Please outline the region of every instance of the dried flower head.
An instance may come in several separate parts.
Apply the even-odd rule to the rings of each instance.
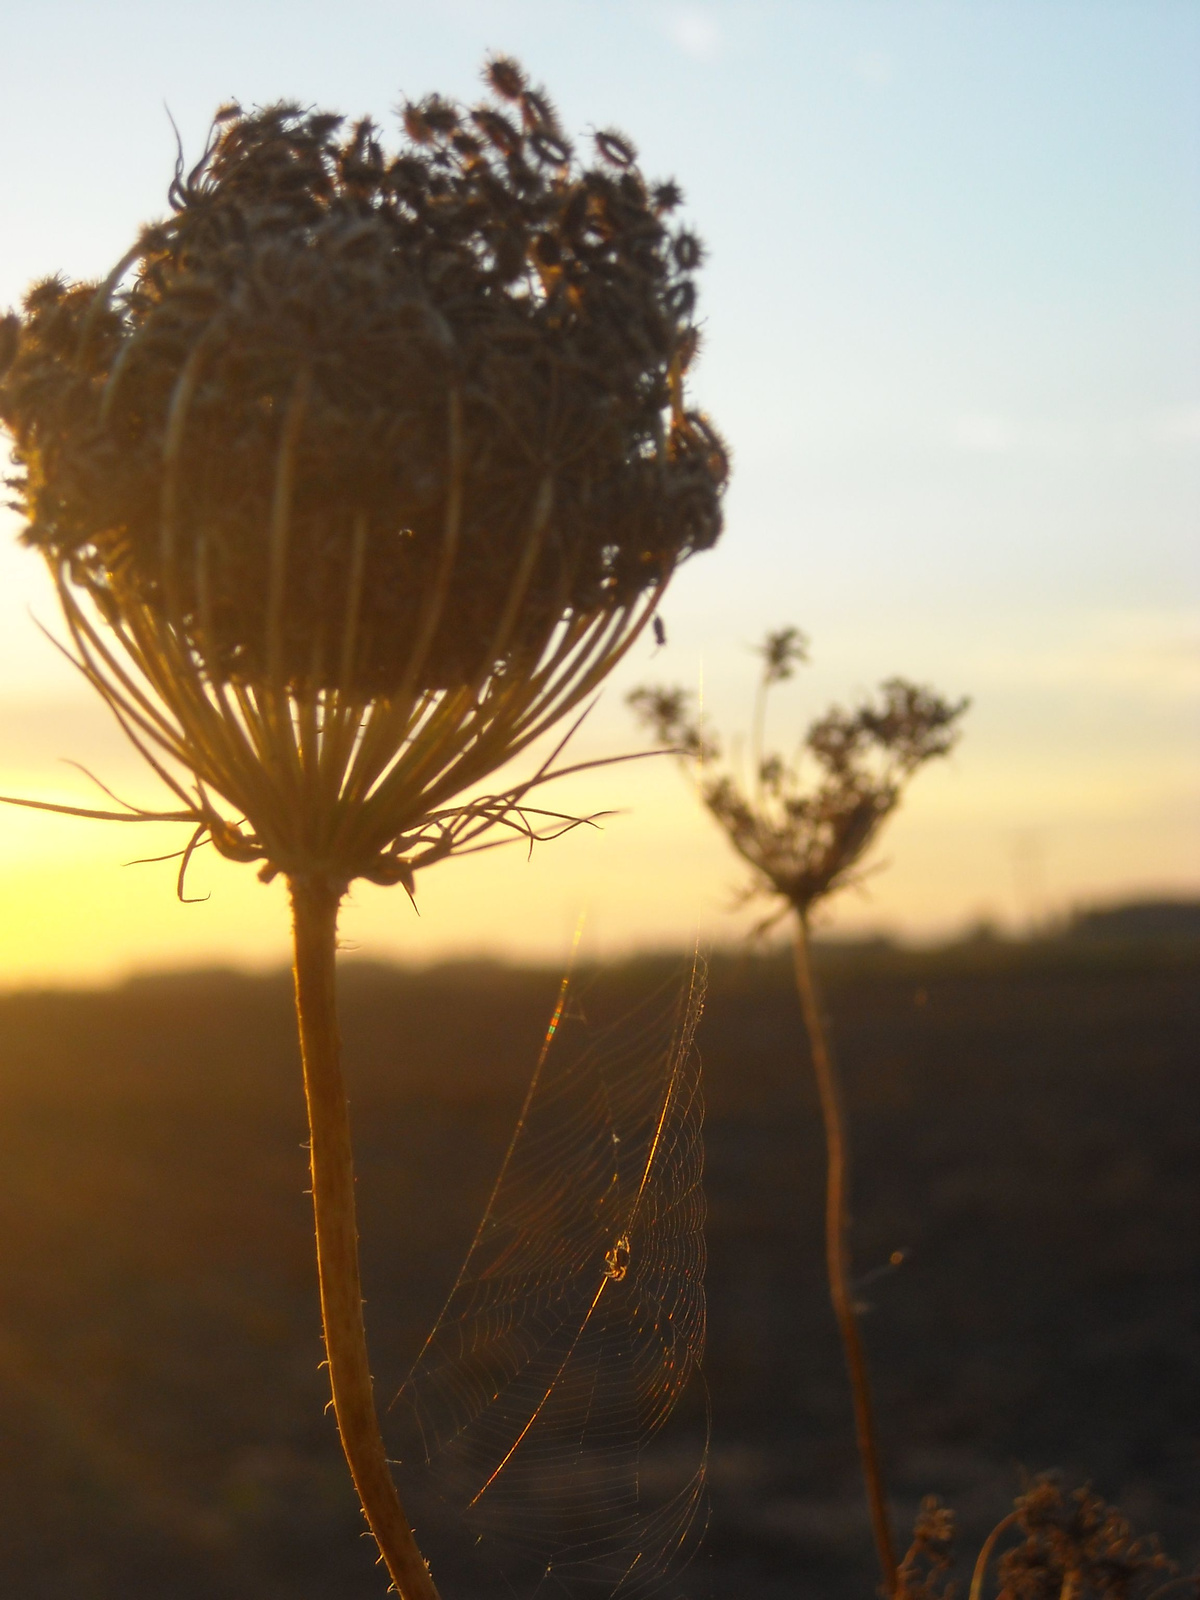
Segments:
[[[761,717],[766,689],[790,677],[795,663],[807,659],[807,642],[798,629],[788,628],[769,634],[759,651],[763,661],[756,717],[754,782],[748,790],[723,761],[721,745],[697,710],[694,697],[680,689],[640,688],[630,696],[630,703],[659,740],[698,765],[702,800],[755,873],[753,891],[776,897],[805,917],[813,905],[850,881],[887,817],[898,805],[905,783],[927,760],[947,754],[958,738],[958,723],[969,702],[949,702],[931,690],[894,677],[881,685],[880,698],[848,712],[835,706],[807,730],[799,762],[761,752]]]
[[[1157,1535],[1137,1535],[1126,1517],[1087,1486],[1066,1492],[1054,1475],[1039,1475],[1014,1502],[1014,1509],[995,1526],[978,1551],[967,1600],[983,1600],[986,1593],[998,1600],[1164,1600],[1169,1595],[1200,1594],[1200,1576],[1177,1577],[1179,1567],[1162,1552]],[[952,1600],[956,1587],[946,1579],[954,1552],[954,1515],[934,1496],[924,1498],[915,1526],[912,1545],[897,1570],[896,1600]],[[997,1574],[989,1576],[999,1545],[1015,1536],[1017,1540],[999,1557]]]
[[[678,191],[646,183],[623,136],[598,134],[596,165],[579,162],[550,102],[513,61],[495,57],[484,72],[495,100],[469,110],[434,95],[402,108],[407,142],[390,152],[375,125],[283,103],[250,113],[224,106],[196,166],[177,165],[168,220],[148,227],[103,284],[43,281],[0,326],[0,417],[16,443],[16,503],[28,521],[24,537],[51,563],[85,667],[141,742],[193,772],[200,790],[182,797],[221,848],[247,851],[288,872],[319,862],[339,876],[404,877],[431,842],[444,854],[446,806],[581,701],[627,647],[679,562],[718,538],[727,458],[717,433],[683,398],[683,375],[696,345],[694,269],[700,246],[667,220]],[[210,790],[250,821],[240,841],[215,818]]]
[[[1025,1537],[999,1560],[1000,1600],[1059,1600],[1064,1595],[1076,1600],[1131,1600],[1147,1596],[1178,1570],[1160,1550],[1156,1536],[1136,1536],[1128,1520],[1087,1486],[1067,1493],[1052,1477],[1041,1477],[1015,1502],[1015,1525]]]

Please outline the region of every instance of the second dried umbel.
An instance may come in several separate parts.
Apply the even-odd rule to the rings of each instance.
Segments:
[[[829,1290],[848,1370],[863,1479],[885,1597],[899,1600],[906,1579],[895,1550],[866,1356],[859,1329],[849,1234],[849,1146],[840,1084],[811,960],[810,920],[813,909],[857,878],[863,861],[914,774],[930,760],[948,755],[955,745],[967,701],[950,702],[932,690],[895,677],[881,685],[880,697],[848,711],[835,705],[809,726],[797,757],[763,753],[764,729],[768,693],[808,658],[807,639],[792,625],[768,634],[758,652],[763,660],[750,737],[753,769],[749,785],[724,759],[721,746],[691,695],[679,688],[643,687],[628,697],[638,716],[694,770],[703,802],[752,873],[746,898],[765,897],[775,906],[758,930],[762,932],[787,913],[793,914],[796,983],[822,1112],[826,1150],[825,1243]]]

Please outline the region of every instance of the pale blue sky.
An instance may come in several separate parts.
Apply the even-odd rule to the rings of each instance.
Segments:
[[[743,720],[753,663],[747,647],[766,627],[793,619],[813,634],[818,664],[778,709],[779,727],[897,671],[976,698],[962,754],[915,793],[869,899],[846,902],[843,926],[882,921],[931,932],[986,911],[1014,919],[1106,895],[1200,884],[1197,747],[1200,461],[1200,10],[1191,0],[964,0],[754,4],[496,3],[182,3],[0,3],[0,305],[39,273],[100,274],[122,253],[138,223],[161,211],[174,153],[165,101],[193,152],[217,103],[290,97],[387,118],[402,93],[473,94],[485,50],[511,50],[549,87],[572,129],[615,124],[632,133],[651,173],[677,175],[711,255],[702,283],[707,342],[697,388],[733,445],[736,469],[724,544],[680,575],[665,609],[671,648],[624,674],[698,681],[727,727]],[[436,879],[430,877],[425,928],[378,935],[405,950],[500,946],[552,953],[579,902],[614,898],[597,916],[613,946],[718,929],[734,869],[705,830],[676,774],[665,768],[617,786],[630,815],[608,829],[599,869],[579,843],[546,868],[489,867],[497,884],[438,921]],[[125,773],[125,756],[67,703],[79,695],[27,621],[27,605],[53,615],[33,562],[3,539],[0,586],[0,778],[62,788],[45,757],[79,748]],[[617,686],[588,737],[606,750],[634,740]],[[141,912],[122,960],[149,960],[163,937]],[[70,847],[91,861],[134,853],[95,831]],[[518,892],[528,914],[499,928],[486,908]],[[47,836],[26,832],[8,850],[32,861]],[[661,868],[663,892],[649,892],[647,864]]]

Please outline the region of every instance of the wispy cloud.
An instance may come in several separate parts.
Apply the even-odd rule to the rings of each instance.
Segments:
[[[983,640],[962,650],[965,672],[974,673],[974,682],[990,686],[1036,688],[1043,691],[1085,689],[1094,697],[1100,690],[1114,690],[1151,700],[1193,704],[1200,689],[1200,607],[1182,604],[1177,606],[1097,608],[1057,617],[1052,636],[1040,638],[1033,631],[1003,640]],[[1191,750],[1181,753],[1190,765],[1195,765]]]
[[[852,70],[855,76],[870,84],[880,86],[891,82],[895,74],[895,66],[893,58],[887,53],[881,50],[872,50],[857,57],[852,64]]]
[[[1009,452],[1016,442],[1014,428],[1008,420],[996,414],[976,413],[961,416],[953,420],[950,431],[951,442],[959,449],[965,452],[980,454],[1001,454]]]
[[[1159,413],[1150,420],[1150,432],[1157,441],[1175,445],[1192,445],[1200,443],[1200,405],[1196,406],[1173,408]]]
[[[697,60],[712,60],[720,53],[723,39],[719,24],[708,11],[692,6],[672,6],[662,14],[661,25],[665,34],[683,53]]]
[[[966,411],[942,420],[939,429],[942,442],[962,454],[982,456],[1016,455],[1063,458],[1069,456],[1077,458],[1098,452],[1124,458],[1165,449],[1190,453],[1200,446],[1200,406],[1180,406],[1143,414],[1110,415],[1106,417],[1027,415],[1016,418],[991,411]]]

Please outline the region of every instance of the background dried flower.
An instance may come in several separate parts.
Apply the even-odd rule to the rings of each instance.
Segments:
[[[967,701],[953,703],[897,677],[882,684],[880,699],[848,712],[836,706],[809,727],[797,761],[762,752],[768,690],[792,676],[796,665],[808,659],[808,641],[799,629],[789,626],[768,633],[758,651],[763,664],[755,699],[751,740],[754,775],[749,791],[723,759],[722,749],[690,694],[680,689],[638,688],[629,697],[632,708],[657,737],[696,770],[702,801],[755,874],[748,893],[766,895],[779,904],[758,930],[793,912],[796,981],[821,1107],[827,1155],[825,1233],[828,1284],[848,1371],[860,1463],[884,1593],[891,1599],[939,1600],[951,1528],[946,1516],[930,1505],[913,1547],[901,1562],[896,1558],[866,1357],[860,1334],[849,1238],[849,1151],[840,1086],[808,948],[811,908],[849,882],[901,795],[905,781],[925,762],[952,749]],[[805,767],[816,769],[810,782]]]
[[[1067,1492],[1053,1475],[1040,1475],[1016,1498],[1013,1509],[992,1530],[978,1550],[967,1600],[982,1600],[990,1592],[999,1600],[1158,1600],[1169,1595],[1200,1594],[1200,1576],[1178,1577],[1178,1567],[1161,1551],[1157,1535],[1137,1535],[1128,1519],[1087,1485]],[[900,1567],[899,1600],[953,1600],[955,1586],[946,1579],[954,1544],[954,1516],[934,1497],[925,1498],[916,1522],[913,1542]],[[993,1583],[988,1575],[1005,1538],[1017,1538],[999,1558]]]
[[[806,915],[816,903],[850,882],[884,822],[899,803],[905,782],[927,761],[952,750],[967,701],[950,702],[931,690],[894,677],[881,686],[879,698],[848,712],[836,706],[808,727],[798,760],[761,752],[761,690],[790,678],[794,663],[806,659],[806,644],[797,629],[787,629],[768,636],[760,652],[764,662],[756,717],[754,784],[748,788],[724,762],[721,744],[697,709],[694,696],[681,689],[639,688],[630,695],[630,703],[658,739],[697,764],[703,801],[755,875],[753,892],[765,893]]]
[[[1144,1600],[1177,1570],[1159,1548],[1156,1536],[1137,1536],[1127,1518],[1088,1486],[1067,1492],[1051,1477],[1038,1478],[1014,1504],[1015,1528],[1024,1536],[1020,1543],[1005,1553],[999,1564],[999,1600],[1058,1600],[1064,1595],[1076,1600]],[[1200,1591],[1195,1580],[1185,1580],[1174,1592],[1178,1593],[1186,1586]]]

